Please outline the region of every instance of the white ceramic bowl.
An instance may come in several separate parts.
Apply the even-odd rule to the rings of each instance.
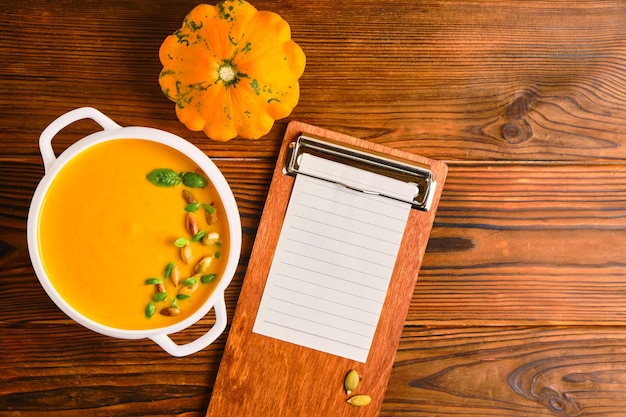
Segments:
[[[122,127],[96,109],[86,107],[73,110],[61,116],[49,125],[41,134],[39,144],[45,168],[45,175],[39,184],[33,196],[28,216],[27,230],[28,248],[35,272],[41,284],[48,295],[62,311],[75,321],[87,328],[104,335],[127,339],[150,338],[172,356],[184,356],[197,352],[212,343],[224,331],[227,321],[224,292],[235,274],[241,251],[241,226],[239,212],[232,191],[222,174],[212,161],[201,150],[182,138],[167,132],[147,127]],[[143,139],[164,144],[186,155],[202,169],[214,186],[221,199],[225,210],[230,236],[230,248],[223,276],[218,285],[207,301],[191,316],[170,326],[147,330],[131,330],[119,329],[103,325],[86,317],[73,308],[57,291],[51,283],[44,269],[38,246],[38,234],[40,211],[43,199],[55,177],[65,164],[82,151],[94,145],[107,141],[129,138]],[[52,140],[63,128],[81,119],[92,119],[104,129],[81,139],[69,147],[57,158],[52,148]],[[175,343],[168,335],[178,332],[194,324],[208,313],[212,307],[215,311],[215,322],[208,332],[192,342],[181,345]]]

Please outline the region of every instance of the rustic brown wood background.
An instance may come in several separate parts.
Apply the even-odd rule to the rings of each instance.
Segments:
[[[403,1],[257,0],[256,8],[278,12],[291,24],[293,37],[307,54],[307,68],[301,80],[301,100],[290,118],[447,162],[450,170],[380,416],[621,416],[626,414],[626,63],[626,1]],[[158,87],[158,49],[163,39],[177,28],[196,2],[155,0],[34,0],[27,2],[0,1],[0,349],[0,416],[204,416],[226,339],[226,332],[212,347],[187,358],[171,358],[151,342],[117,340],[95,334],[69,321],[46,296],[33,273],[26,247],[26,219],[31,196],[44,171],[36,143],[40,133],[54,118],[76,107],[95,106],[121,124],[157,127],[186,137],[212,156],[231,184],[240,207],[245,237],[239,273],[225,296],[232,317],[287,119],[279,122],[267,137],[255,142],[238,139],[220,144],[186,130],[176,119],[172,104],[163,97]],[[86,121],[69,126],[54,142],[58,153],[98,127]],[[181,341],[196,337],[212,323],[210,317],[177,337]]]

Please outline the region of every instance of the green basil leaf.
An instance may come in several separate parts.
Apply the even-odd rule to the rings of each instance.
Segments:
[[[167,297],[167,293],[165,292],[158,292],[154,294],[152,298],[154,302],[164,302]]]
[[[188,286],[197,284],[197,280],[195,277],[191,277],[182,281],[181,284],[183,286]]]
[[[202,230],[201,230],[191,238],[192,243],[193,242],[197,242],[199,241],[205,236],[206,232]]]
[[[154,314],[156,310],[156,308],[153,302],[149,302],[146,307],[144,312],[147,319],[151,318]]]
[[[185,206],[185,211],[188,212],[193,212],[197,211],[200,207],[201,204],[199,203],[190,203]]]
[[[204,203],[203,206],[206,211],[210,214],[214,213],[216,210],[212,205]]]
[[[173,262],[169,262],[165,268],[164,273],[164,278],[170,278],[171,274],[172,271],[175,265],[175,263]]]
[[[216,277],[216,274],[206,274],[208,275],[204,275],[201,277],[201,281],[204,285],[205,284],[211,283]]]
[[[208,185],[208,179],[203,176],[199,174],[192,172],[186,172],[179,175],[182,179],[183,184],[189,187],[194,188],[203,188]]]
[[[188,240],[182,236],[174,241],[174,245],[177,247],[181,248],[187,245],[188,244]]]
[[[180,184],[181,180],[180,176],[174,171],[170,169],[166,168],[157,168],[148,173],[146,177],[151,183],[157,186],[166,187],[172,187]]]

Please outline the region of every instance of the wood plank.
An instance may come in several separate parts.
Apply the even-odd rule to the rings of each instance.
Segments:
[[[0,416],[79,416],[87,414],[91,416],[163,416],[200,414],[200,410],[205,411],[225,338],[220,338],[212,345],[198,354],[183,358],[175,358],[167,356],[149,340],[128,341],[102,337],[73,323],[52,322],[46,323],[18,323],[1,326],[0,341],[7,351],[0,363]],[[198,329],[194,336],[200,336]]]
[[[460,414],[471,417],[495,416],[504,417],[576,415],[576,410],[619,416],[625,405],[624,373],[626,369],[626,338],[623,326],[569,326],[526,327],[520,326],[455,327],[407,326],[398,350],[380,416],[387,417],[406,415],[427,416]],[[113,341],[102,344],[100,337],[75,325],[58,326],[29,324],[2,329],[0,340],[6,347],[0,367],[0,415],[80,416],[87,408],[92,416],[175,415],[204,416],[224,344],[225,338],[198,354],[185,358],[166,357],[148,341]],[[61,335],[67,340],[61,346],[55,339]]]
[[[458,164],[452,164],[413,300],[408,319],[412,323],[447,323],[454,321],[470,324],[490,323],[597,324],[623,324],[626,318],[624,291],[624,247],[626,240],[626,169],[624,165],[604,164],[591,165],[551,164]]]
[[[626,334],[623,327],[418,327],[408,326],[405,330],[387,391],[381,417],[460,415],[470,417],[574,416],[589,415],[620,416],[626,406],[624,377],[626,369]]]
[[[470,2],[443,1],[433,2],[398,1],[388,8],[367,1],[292,5],[259,0],[257,8],[277,11],[291,24],[293,36],[309,57],[301,83],[301,99],[291,118],[433,158],[449,160],[529,160],[612,161],[625,159],[626,115],[626,73],[622,64],[626,41],[622,25],[626,18],[626,4],[620,1],[536,2],[513,3],[504,1]],[[232,140],[227,146],[205,139],[202,133],[188,131],[175,118],[172,104],[162,96],[156,80],[161,67],[156,53],[164,37],[178,28],[194,2],[140,1],[132,4],[114,3],[103,17],[100,3],[63,0],[51,6],[40,1],[27,2],[17,11],[8,3],[0,6],[0,23],[11,28],[12,39],[21,39],[20,48],[13,48],[11,42],[0,42],[0,54],[5,58],[0,75],[0,88],[11,101],[0,104],[4,124],[0,136],[5,154],[35,155],[37,135],[56,117],[73,108],[87,105],[95,106],[123,125],[143,125],[165,129],[198,143],[209,154],[222,157],[275,157],[287,120],[280,121],[266,138],[258,141]],[[60,149],[92,131],[93,126],[77,125],[58,141]],[[22,24],[23,16],[28,16],[29,25]],[[32,71],[32,62],[37,62],[37,72]],[[151,24],[136,24],[146,18]]]

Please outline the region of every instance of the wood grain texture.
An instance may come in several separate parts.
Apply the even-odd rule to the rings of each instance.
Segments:
[[[568,323],[581,324],[624,324],[624,250],[626,239],[624,218],[626,173],[623,165],[612,164],[590,165],[558,164],[502,164],[452,165],[418,285],[416,289],[408,320],[423,323],[454,321],[458,320],[465,323],[536,324]]]
[[[292,118],[437,159],[480,160],[615,160],[624,158],[623,136],[626,131],[626,73],[622,62],[626,41],[622,23],[626,18],[626,10],[622,1],[540,1],[520,3],[496,0],[459,2],[401,0],[385,5],[367,0],[344,2],[255,2],[256,8],[277,11],[291,24],[293,37],[307,53],[307,68],[301,80],[301,99]],[[173,115],[173,104],[163,97],[156,81],[161,68],[156,51],[164,38],[176,29],[195,2],[144,1],[136,3],[66,0],[47,3],[42,0],[29,2],[17,9],[9,3],[0,4],[0,23],[5,29],[0,51],[4,58],[1,85],[8,99],[0,107],[5,117],[2,134],[4,151],[14,154],[35,153],[33,146],[27,146],[55,116],[86,104],[100,109],[122,125],[157,126],[197,141],[207,152],[217,156],[275,157],[286,123],[281,121],[270,134],[253,145],[238,139],[222,145],[205,140],[202,133],[187,132]],[[89,127],[77,126],[58,142],[62,148],[89,131]]]
[[[623,328],[608,327],[463,327],[411,327],[406,328],[386,395],[381,417],[410,415],[415,416],[458,415],[475,417],[492,416],[586,416],[590,415],[621,416],[626,405],[624,398],[624,377],[626,369]]]
[[[397,0],[390,2],[367,0],[333,1],[255,0],[258,9],[276,11],[290,23],[293,37],[307,54],[307,66],[301,81],[301,100],[289,119],[279,121],[267,136],[255,142],[236,139],[226,143],[211,142],[200,133],[187,131],[176,119],[173,106],[158,89],[158,47],[198,2],[162,0],[34,0],[26,2],[0,2],[0,341],[0,416],[205,416],[228,332],[208,349],[186,358],[170,358],[151,342],[118,340],[94,334],[69,321],[45,295],[31,268],[26,247],[26,218],[31,197],[43,171],[36,140],[52,119],[73,108],[92,105],[122,124],[156,127],[186,137],[215,159],[233,188],[243,221],[244,247],[239,269],[225,296],[230,320],[233,316],[283,135],[291,118],[404,151],[446,161],[450,170],[380,412],[382,417],[429,416],[603,416],[624,416],[626,277],[624,261],[626,90],[626,2],[620,1]],[[84,120],[63,130],[53,142],[58,153],[98,127]],[[213,322],[210,316],[177,338],[191,341]]]

